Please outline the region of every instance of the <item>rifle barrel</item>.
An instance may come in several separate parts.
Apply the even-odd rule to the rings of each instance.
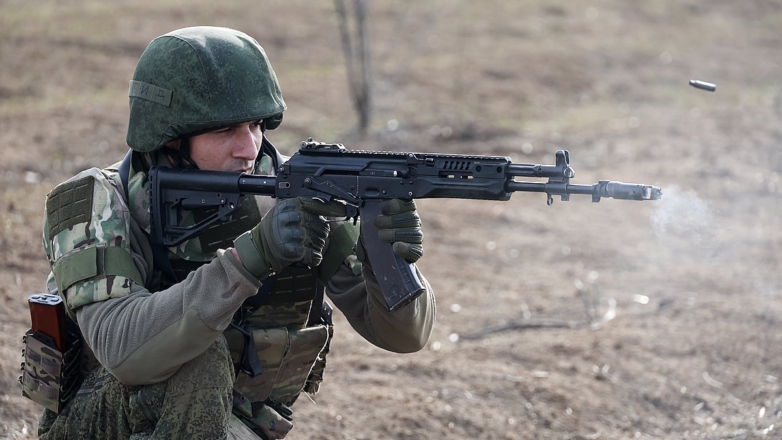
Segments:
[[[574,194],[589,195],[593,195],[593,201],[597,202],[602,198],[610,198],[628,200],[656,200],[661,198],[662,192],[660,188],[650,185],[618,182],[616,181],[601,181],[594,185],[569,184],[554,182],[545,183],[531,182],[519,182],[510,180],[506,185],[506,190],[510,192],[520,191],[533,192],[544,192],[550,195],[570,195]]]

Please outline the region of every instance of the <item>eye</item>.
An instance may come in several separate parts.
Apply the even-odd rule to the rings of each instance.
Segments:
[[[261,120],[256,121],[251,124],[252,127],[257,128],[262,126],[263,122],[262,118]]]

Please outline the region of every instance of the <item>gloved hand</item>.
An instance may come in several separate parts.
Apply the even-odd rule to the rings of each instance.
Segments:
[[[283,269],[297,262],[312,266],[320,265],[323,257],[322,253],[329,231],[329,224],[323,216],[346,216],[345,205],[335,201],[327,203],[311,198],[294,198],[281,201],[262,218],[261,222],[251,230],[234,240],[234,246],[245,268],[256,277],[261,278],[268,276],[270,272],[278,273]]]
[[[381,208],[381,215],[377,217],[374,224],[378,229],[379,240],[392,244],[393,252],[413,264],[423,256],[423,234],[421,221],[416,209],[414,200],[407,201],[399,199],[393,199],[385,201]]]

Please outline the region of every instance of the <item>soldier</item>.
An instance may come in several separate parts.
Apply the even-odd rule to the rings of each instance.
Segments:
[[[149,168],[157,166],[269,174],[284,160],[264,135],[280,125],[285,106],[276,77],[260,44],[244,33],[224,28],[196,27],[177,30],[153,40],[142,54],[129,87],[130,115],[126,141],[131,150],[123,161],[103,170],[89,169],[58,186],[47,197],[43,242],[52,270],[46,290],[61,296],[84,341],[82,365],[91,365],[77,393],[58,414],[46,409],[39,425],[40,438],[219,438],[248,436],[272,439],[284,438],[292,426],[291,406],[301,392],[317,393],[331,336],[330,307],[323,300],[323,292],[344,313],[353,328],[373,345],[399,353],[421,350],[431,333],[435,312],[433,291],[420,273],[426,292],[409,305],[395,312],[388,312],[356,226],[344,220],[345,206],[312,199],[248,198],[232,221],[223,223],[178,246],[166,249],[151,240]],[[376,222],[383,240],[394,243],[394,252],[412,263],[423,255],[421,224],[413,202],[389,200]],[[184,223],[198,221],[199,211],[182,212]]]

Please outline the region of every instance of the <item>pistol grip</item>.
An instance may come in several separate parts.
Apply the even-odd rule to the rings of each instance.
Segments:
[[[370,200],[365,202],[360,210],[361,224],[361,232],[369,261],[380,287],[389,310],[394,311],[411,302],[424,292],[424,288],[416,272],[415,265],[405,260],[394,253],[392,249],[392,244],[381,241],[378,235],[378,230],[374,224],[375,219],[381,215],[381,207],[384,200]]]

